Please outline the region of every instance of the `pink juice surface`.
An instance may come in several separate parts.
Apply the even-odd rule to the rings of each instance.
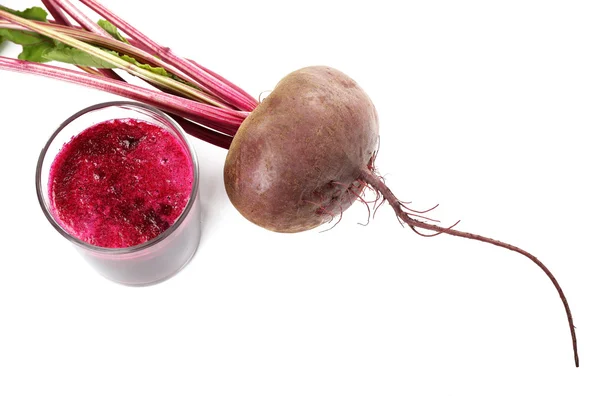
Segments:
[[[130,247],[150,240],[169,228],[181,214],[190,199],[193,183],[193,163],[185,147],[177,138],[159,126],[135,119],[117,119],[100,123],[85,130],[63,146],[51,166],[49,180],[49,195],[51,212],[66,231],[75,237],[92,245],[110,248]]]

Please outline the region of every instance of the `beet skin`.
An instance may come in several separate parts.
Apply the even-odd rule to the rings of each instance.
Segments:
[[[270,94],[243,123],[234,138],[226,159],[224,173],[226,191],[233,204],[242,215],[259,226],[278,232],[297,232],[310,229],[329,221],[351,205],[362,191],[364,183],[358,180],[374,155],[378,140],[378,120],[375,108],[366,93],[348,76],[332,68],[319,66],[300,69],[284,77]]]

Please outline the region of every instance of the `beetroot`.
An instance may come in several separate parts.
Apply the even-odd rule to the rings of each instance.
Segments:
[[[232,203],[243,216],[259,226],[278,232],[298,232],[316,227],[339,215],[360,197],[365,187],[370,187],[391,205],[400,221],[422,236],[434,236],[442,233],[489,243],[524,255],[537,264],[551,280],[559,294],[565,308],[572,338],[575,363],[579,365],[576,337],[570,309],[564,293],[552,273],[533,255],[515,246],[490,238],[432,224],[422,213],[410,209],[396,197],[375,172],[374,165],[378,140],[378,122],[375,108],[366,93],[350,78],[341,72],[329,67],[318,66],[304,68],[287,75],[277,85],[274,90],[251,114],[242,124],[234,137],[225,162],[224,173],[226,191]],[[418,229],[433,233],[424,233]]]
[[[326,67],[309,67],[289,74],[241,125],[228,152],[224,172],[227,193],[234,206],[249,220],[265,228],[279,232],[299,232],[316,227],[348,208],[362,190],[364,183],[358,178],[374,156],[378,140],[378,120],[374,106],[364,91],[351,79],[335,69]]]

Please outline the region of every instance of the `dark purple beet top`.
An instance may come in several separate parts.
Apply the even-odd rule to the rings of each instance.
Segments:
[[[51,212],[66,231],[81,240],[96,246],[111,248],[130,247],[150,240],[169,228],[181,214],[190,199],[193,183],[193,164],[183,144],[175,137],[161,127],[136,119],[118,119],[100,123],[85,130],[64,145],[51,166],[49,181],[49,193]]]

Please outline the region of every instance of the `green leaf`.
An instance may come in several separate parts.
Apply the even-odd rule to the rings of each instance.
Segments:
[[[111,69],[118,67],[97,57],[37,33],[11,29],[0,29],[0,41],[7,40],[24,47],[18,59],[34,62],[45,62],[56,61],[81,66]],[[104,49],[106,51],[138,67],[158,75],[168,77],[183,82],[180,78],[168,72],[163,67],[154,67],[148,64],[141,63],[133,57]],[[22,11],[15,11],[0,5],[0,9],[21,17],[41,21],[46,21],[47,13],[39,7],[35,7]],[[117,40],[128,43],[113,24],[105,20],[99,20],[98,25]]]
[[[148,64],[143,64],[139,62],[134,58],[130,56],[126,55],[121,55],[120,58],[133,64],[140,68],[141,68],[156,74],[167,77],[173,77],[173,75],[167,72],[164,68],[160,67],[154,67]]]
[[[32,32],[8,29],[0,29],[0,38],[10,41],[23,47],[21,54],[19,54],[18,58],[26,61],[45,62],[43,55],[47,50],[57,45],[56,42],[48,37]]]
[[[154,67],[148,64],[141,63],[134,58],[130,56],[126,55],[120,55],[119,54],[120,58],[133,64],[140,68],[147,70],[158,75],[165,76],[192,87],[195,87],[188,82],[171,73],[167,71],[161,67]]]
[[[53,61],[62,62],[81,66],[85,66],[99,68],[116,68],[113,64],[104,61],[85,52],[46,37],[33,33],[30,35],[20,35],[28,32],[15,31],[9,30],[7,35],[7,39],[23,46],[23,50],[18,57],[20,60],[43,63]],[[118,56],[118,53],[112,52],[111,53]],[[0,29],[0,35],[2,34]]]
[[[4,11],[9,13],[26,19],[44,22],[47,22],[47,18],[48,14],[44,9],[39,7],[35,7],[29,8],[23,11],[12,10],[12,9],[0,5],[0,10]]]
[[[16,44],[23,46],[23,50],[18,59],[39,62],[44,62],[43,54],[50,48],[54,46],[55,42],[51,39],[37,33],[10,29],[0,29],[0,43],[5,40],[10,41]],[[14,10],[0,5],[1,10],[25,19],[46,22],[48,14],[45,10],[39,7],[34,7],[21,11]]]
[[[43,56],[48,61],[53,61],[62,62],[79,66],[83,66],[97,68],[104,68],[108,69],[117,68],[113,64],[105,61],[95,56],[89,54],[81,50],[59,43],[58,45],[46,51]]]
[[[23,50],[18,56],[19,59],[24,61],[41,62],[45,62],[50,61],[44,56],[47,52],[55,47],[55,43],[51,40],[47,40],[34,45],[23,46]]]
[[[0,31],[0,37],[1,37],[16,44],[25,46],[30,45],[36,45],[41,42],[52,40],[37,33],[11,29],[2,28]]]
[[[102,19],[98,21],[98,25],[114,38],[120,41],[125,43],[129,43],[126,38],[121,35],[117,27],[108,21]]]

